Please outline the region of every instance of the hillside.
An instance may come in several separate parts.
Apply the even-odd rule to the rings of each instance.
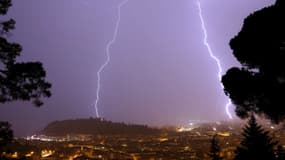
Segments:
[[[104,120],[96,118],[91,118],[87,119],[77,119],[71,120],[55,121],[48,124],[40,133],[43,134],[53,136],[58,136],[70,134],[86,134],[99,135],[97,134],[104,135],[144,135],[157,134],[161,133],[161,130],[153,128],[151,128],[145,125],[138,125],[132,124],[118,123]]]

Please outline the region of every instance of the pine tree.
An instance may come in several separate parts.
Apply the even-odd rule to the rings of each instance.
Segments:
[[[222,160],[222,157],[220,155],[220,150],[221,152],[219,141],[218,143],[217,135],[214,135],[211,141],[211,147],[209,155],[212,160]]]
[[[260,125],[258,125],[254,116],[252,114],[246,126],[243,130],[243,138],[240,144],[235,151],[236,155],[234,159],[235,160],[276,160],[274,149],[276,147],[277,143],[276,141],[272,141],[274,140],[269,136],[269,132],[264,130]]]

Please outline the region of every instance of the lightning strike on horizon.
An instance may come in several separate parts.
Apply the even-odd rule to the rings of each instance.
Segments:
[[[203,29],[204,37],[203,42],[206,47],[211,58],[214,59],[218,67],[218,77],[221,82],[222,79],[222,73],[223,71],[221,65],[220,60],[214,55],[210,45],[208,42],[208,37],[207,30],[205,26],[204,18],[203,18],[201,5],[199,1],[197,1],[197,5],[199,10],[199,16],[201,23],[202,31]],[[232,103],[230,99],[228,99],[228,103],[226,104],[225,109],[227,114],[230,119],[234,119],[233,118],[229,110],[229,106],[230,107]],[[222,88],[223,90],[224,88],[224,87],[222,83],[220,83],[220,84]]]
[[[97,72],[97,84],[96,95],[96,99],[94,105],[96,116],[98,119],[100,116],[98,109],[98,103],[100,99],[101,80],[101,73],[109,63],[110,61],[110,49],[111,47],[116,41],[119,29],[119,25],[121,20],[121,7],[125,5],[129,0],[123,0],[117,7],[117,22],[116,20],[115,28],[112,39],[107,43],[106,48],[106,61],[102,64]]]

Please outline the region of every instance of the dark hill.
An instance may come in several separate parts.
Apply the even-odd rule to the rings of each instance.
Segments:
[[[151,128],[145,125],[138,125],[121,123],[117,123],[100,119],[96,118],[92,118],[88,119],[79,119],[71,120],[55,121],[48,124],[40,133],[43,134],[53,136],[61,136],[69,134],[84,134],[99,135],[97,134],[104,135],[146,135],[157,134],[161,133],[161,130],[153,128]]]

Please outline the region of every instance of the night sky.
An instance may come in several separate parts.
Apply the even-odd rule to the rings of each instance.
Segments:
[[[108,120],[131,123],[154,125],[169,125],[186,124],[191,120],[201,120],[205,121],[228,120],[224,107],[227,101],[217,76],[218,69],[215,61],[211,59],[203,42],[203,33],[200,22],[196,0],[131,0],[121,8],[121,21],[116,42],[110,47],[111,61],[102,73],[100,99],[98,106],[100,115]],[[26,102],[17,102],[1,104],[0,119],[8,121],[13,125],[16,135],[26,135],[41,129],[50,121],[74,118],[87,118],[96,116],[93,104],[96,96],[97,80],[96,72],[106,59],[106,45],[112,38],[117,18],[117,7],[121,0],[13,0],[14,4],[7,17],[16,19],[16,27],[9,39],[22,45],[24,49],[18,61],[42,61],[47,72],[47,80],[53,84],[53,96],[45,101],[45,105],[40,108],[33,107],[32,103]],[[240,31],[244,18],[254,11],[274,3],[274,0],[200,0],[208,36],[208,41],[214,53],[220,60],[224,72],[229,68],[238,64],[232,54],[228,44],[230,39]]]

